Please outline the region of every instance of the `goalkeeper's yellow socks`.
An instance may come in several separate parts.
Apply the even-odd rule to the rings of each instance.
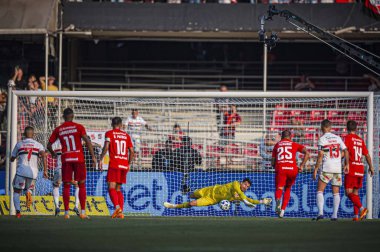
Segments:
[[[178,204],[174,207],[176,208],[190,208],[191,207],[189,202],[184,202],[186,203]]]

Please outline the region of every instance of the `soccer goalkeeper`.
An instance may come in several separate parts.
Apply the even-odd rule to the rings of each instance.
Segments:
[[[216,204],[223,200],[234,201],[243,201],[247,206],[254,207],[258,204],[270,205],[273,199],[269,198],[266,198],[259,200],[250,199],[244,194],[252,184],[251,179],[245,178],[242,182],[236,181],[222,185],[216,185],[203,188],[197,190],[192,193],[189,197],[196,199],[192,201],[179,204],[172,204],[168,202],[164,202],[164,206],[167,208],[189,208],[195,206],[208,206]]]

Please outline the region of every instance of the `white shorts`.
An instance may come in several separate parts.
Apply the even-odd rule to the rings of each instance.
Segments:
[[[319,174],[319,179],[323,182],[327,184],[330,182],[331,182],[331,185],[336,186],[342,186],[342,177],[341,173],[335,173],[321,172],[320,176]]]
[[[33,190],[35,185],[35,179],[28,178],[21,176],[20,176],[16,174],[14,179],[13,182],[13,188],[16,189],[24,190],[25,189],[29,189]]]
[[[61,185],[62,181],[62,170],[60,169],[56,169],[54,170],[53,179],[53,186],[55,187],[59,187]]]

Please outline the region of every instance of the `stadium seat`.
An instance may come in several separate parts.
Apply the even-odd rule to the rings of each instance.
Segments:
[[[347,120],[353,120],[359,123],[361,123],[366,122],[367,118],[365,117],[367,117],[367,113],[364,111],[349,111],[347,118]]]
[[[319,123],[323,120],[325,119],[325,112],[323,111],[317,110],[313,110],[312,112],[311,110],[310,118],[310,122],[314,124]]]
[[[142,157],[146,157],[150,156],[151,153],[150,150],[149,146],[147,144],[143,143],[142,145],[141,143],[140,152]]]
[[[151,151],[151,155],[153,155],[159,150],[165,148],[165,144],[155,144],[152,149]]]
[[[305,135],[305,140],[312,141],[317,141],[318,137],[319,137],[318,130],[315,128],[305,128],[305,132],[304,137]]]
[[[334,111],[329,111],[328,114],[327,118],[334,124],[341,124],[345,122],[345,112],[343,111],[338,111],[332,110]]]
[[[247,147],[243,150],[243,154],[248,157],[255,157],[259,156],[258,145],[256,144],[247,144]]]
[[[218,146],[212,145],[210,145],[206,147],[206,156],[209,157],[219,157],[222,149]]]
[[[292,110],[290,114],[292,118],[293,117],[297,120],[302,122],[303,124],[304,122],[309,120],[309,115],[307,111],[296,110]]]

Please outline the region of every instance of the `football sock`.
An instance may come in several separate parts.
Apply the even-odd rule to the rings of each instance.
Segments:
[[[357,216],[358,216],[359,212],[359,208],[358,207],[354,205],[354,215]]]
[[[118,197],[119,205],[122,210],[124,209],[124,197],[122,191],[117,191]]]
[[[118,194],[115,188],[109,188],[109,192],[110,198],[115,208],[116,209],[117,209],[119,205]]]
[[[337,218],[338,210],[339,210],[340,200],[340,195],[338,192],[337,194],[333,194],[333,211],[332,218]]]
[[[318,211],[318,215],[323,215],[324,199],[324,197],[323,192],[319,191],[317,193],[317,203]]]
[[[66,184],[65,182],[63,190],[63,200],[65,212],[65,215],[67,211],[67,214],[69,209],[70,195],[70,184]]]
[[[284,210],[285,210],[288,203],[290,199],[291,189],[290,187],[286,187],[285,190],[284,194],[283,201],[281,209]]]
[[[178,204],[174,207],[176,208],[190,208],[191,207],[189,202],[184,202],[186,203]]]
[[[79,186],[78,186],[76,187],[75,188],[75,208],[78,208],[79,206],[79,200],[80,202],[79,197]]]
[[[275,192],[275,198],[276,200],[280,200],[282,195],[283,190],[278,188],[277,188]]]
[[[80,183],[79,185],[78,183],[79,191],[79,199],[82,212],[82,214],[84,210],[85,212],[86,206],[86,190],[85,183]]]
[[[284,215],[285,210],[283,208],[280,213],[280,217],[283,217]]]
[[[13,199],[14,204],[16,211],[20,211],[20,193],[18,193],[14,192]]]
[[[355,193],[351,193],[347,195],[350,200],[351,200],[354,205],[355,206],[359,208],[359,209],[362,208],[362,204],[361,204],[359,195],[353,194]]]
[[[54,187],[53,189],[53,193],[54,203],[56,208],[59,208],[59,187]]]

